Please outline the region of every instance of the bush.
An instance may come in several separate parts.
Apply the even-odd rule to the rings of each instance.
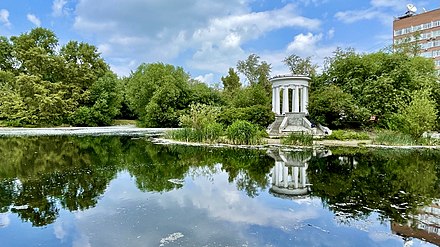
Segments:
[[[289,145],[293,145],[308,146],[313,145],[313,136],[309,134],[301,132],[302,133],[291,132],[287,137],[283,137],[282,140],[282,144]]]
[[[258,127],[255,125],[247,121],[241,120],[237,120],[231,125],[226,129],[226,133],[228,140],[232,142],[234,144],[240,144],[249,145],[258,144],[262,143],[262,134]]]
[[[209,143],[218,142],[223,134],[223,126],[219,123],[214,122],[209,124],[204,128],[203,129],[203,140],[209,142]]]
[[[190,106],[189,114],[181,115],[179,118],[181,126],[189,128],[202,129],[206,127],[210,124],[215,122],[220,112],[220,108],[218,107],[207,105],[197,103]]]
[[[357,105],[352,95],[345,92],[337,86],[332,85],[330,86],[311,93],[308,110],[309,109],[310,118],[319,123],[332,129],[334,128],[355,127],[360,127],[366,124],[371,114],[364,108]]]
[[[413,95],[413,99],[409,105],[409,106],[404,109],[402,114],[405,121],[404,125],[402,130],[406,133],[411,135],[416,138],[418,138],[426,131],[432,130],[435,124],[437,116],[437,112],[434,101],[430,99],[427,92],[423,92],[419,91]]]
[[[367,133],[351,131],[338,130],[334,130],[331,135],[327,136],[326,139],[333,140],[369,140],[370,138],[368,134]]]
[[[225,109],[221,112],[219,117],[219,121],[226,126],[228,126],[238,120],[244,120],[257,125],[261,128],[266,128],[275,120],[275,116],[273,112],[272,112],[270,108],[262,105],[255,105],[250,107],[240,108],[233,108],[235,107]]]

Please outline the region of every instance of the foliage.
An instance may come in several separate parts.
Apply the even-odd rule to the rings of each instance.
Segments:
[[[223,126],[219,123],[214,122],[208,124],[200,129],[190,128],[186,127],[181,129],[171,130],[166,133],[166,137],[175,140],[183,141],[188,142],[211,143],[215,143],[220,142],[223,134]]]
[[[90,88],[90,102],[91,106],[82,106],[77,109],[71,118],[72,124],[80,126],[92,126],[109,125],[112,123],[112,119],[118,115],[121,107],[122,96],[120,94],[120,90],[118,80],[115,74],[109,72],[97,80]]]
[[[256,85],[260,85],[264,89],[267,94],[270,94],[271,90],[271,86],[269,80],[269,76],[271,69],[271,65],[264,61],[260,61],[260,57],[255,54],[250,54],[246,60],[239,60],[237,63],[237,70],[241,73],[246,77],[248,81],[250,86]]]
[[[0,119],[11,125],[21,126],[25,125],[42,126],[50,126],[63,124],[96,125],[105,125],[110,123],[112,119],[119,110],[120,104],[120,89],[115,86],[116,76],[112,75],[112,82],[110,83],[107,75],[109,67],[100,56],[95,46],[70,40],[66,45],[59,46],[57,36],[51,31],[44,28],[34,28],[30,32],[8,38],[0,36],[0,58],[1,62],[0,81]]]
[[[313,145],[313,136],[309,134],[301,132],[299,133],[295,132],[291,132],[288,136],[282,138],[281,143],[287,145],[292,145],[305,146],[309,146]]]
[[[370,138],[368,134],[364,132],[349,131],[341,130],[333,130],[331,135],[325,137],[326,139],[333,140],[369,140]]]
[[[219,122],[226,126],[230,125],[234,122],[238,120],[244,120],[256,125],[257,125],[261,128],[266,128],[275,120],[275,116],[271,109],[271,108],[264,106],[260,105],[250,106],[251,107],[241,108],[229,107],[223,109],[219,116]]]
[[[284,63],[289,69],[292,74],[297,75],[315,76],[316,74],[316,70],[318,66],[316,64],[312,64],[311,59],[311,57],[303,58],[299,57],[298,55],[292,54],[291,54],[283,60]]]
[[[437,117],[437,111],[434,104],[433,100],[429,98],[429,95],[425,92],[416,91],[413,96],[413,99],[409,105],[409,106],[403,109],[402,116],[404,124],[403,124],[402,128],[404,132],[409,134],[416,138],[420,137],[423,133],[423,132],[432,130],[435,124]]]
[[[399,146],[404,145],[408,146],[409,145],[416,145],[418,141],[414,139],[411,135],[399,132],[388,130],[382,130],[377,133],[377,134],[375,138],[373,139],[373,143],[377,144],[386,145],[395,145]]]
[[[129,76],[127,84],[127,97],[130,107],[139,118],[145,127],[174,127],[178,126],[180,113],[189,105],[189,83],[188,85],[189,75],[180,67],[175,67],[169,64],[157,63],[151,64],[143,64],[138,67],[136,71]]]
[[[226,129],[226,133],[228,140],[235,144],[251,145],[258,144],[262,143],[262,135],[259,130],[258,126],[255,125],[247,121],[242,120],[238,120],[233,123]]]
[[[223,84],[223,87],[224,91],[230,94],[232,94],[241,88],[240,78],[234,70],[233,68],[229,68],[228,73],[228,75],[224,77],[221,77],[221,80]]]
[[[188,103],[191,104],[195,104],[200,103],[198,104],[212,105],[219,106],[224,104],[223,99],[219,90],[210,87],[204,83],[197,80],[191,79],[189,82]]]
[[[220,113],[220,109],[221,108],[197,103],[190,106],[189,113],[185,115],[181,115],[179,119],[181,126],[188,128],[193,128],[198,130],[202,129],[211,123],[215,123]]]
[[[347,103],[348,97],[351,97],[349,103],[354,106],[358,106],[358,109],[366,109],[366,111],[361,111],[375,116],[377,120],[375,124],[382,127],[386,126],[393,115],[398,112],[411,102],[413,92],[422,90],[428,90],[432,96],[432,90],[436,85],[436,79],[434,65],[432,60],[420,57],[414,56],[399,52],[391,53],[386,53],[382,51],[368,54],[359,54],[350,49],[346,50],[339,49],[335,51],[334,56],[326,59],[325,68],[322,75],[315,79],[313,83],[314,90],[323,93],[323,90],[332,86],[336,86],[343,92],[350,96],[333,99],[342,103],[332,103],[335,105],[342,105]],[[316,118],[322,120],[326,120],[325,112],[321,110],[316,111],[313,108],[320,105],[309,104],[309,111],[317,113]],[[359,120],[365,124],[367,117]],[[311,97],[315,94],[312,92]],[[331,118],[335,119],[335,115]]]
[[[352,96],[349,94],[343,91],[336,85],[331,85],[326,88],[322,88],[312,93],[309,100],[309,112],[311,119],[331,128],[358,127],[363,125],[369,117],[368,111],[365,109],[356,105]]]

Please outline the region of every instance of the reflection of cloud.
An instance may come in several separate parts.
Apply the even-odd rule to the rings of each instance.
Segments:
[[[10,223],[9,214],[10,213],[0,213],[0,228],[4,228],[8,227]]]
[[[248,232],[251,227],[268,227],[280,232],[289,233],[291,229],[297,229],[302,228],[304,220],[318,218],[319,207],[301,207],[289,212],[288,208],[294,205],[290,202],[288,206],[279,208],[277,204],[268,204],[265,198],[249,198],[244,192],[238,191],[233,183],[228,183],[228,174],[220,172],[214,175],[215,179],[210,176],[197,176],[185,179],[185,186],[178,190],[164,193],[143,193],[136,188],[130,175],[123,173],[119,174],[117,180],[112,181],[101,201],[96,207],[89,210],[75,213],[76,228],[81,238],[75,241],[76,246],[129,246],[158,246],[164,237],[176,232],[182,232],[186,237],[176,240],[175,245],[183,243],[187,246],[203,246],[214,242],[221,243],[226,246],[241,246],[246,243],[250,246],[260,246],[258,238]]]
[[[235,185],[228,182],[228,176],[225,172],[217,175],[215,184],[203,178],[197,178],[192,182],[191,189],[177,191],[169,194],[181,207],[197,207],[195,208],[206,210],[210,217],[234,223],[239,223],[252,224],[264,226],[275,226],[297,224],[305,220],[319,217],[318,212],[312,207],[305,207],[295,212],[272,208],[256,198],[251,198],[247,196],[242,192],[236,190]],[[169,200],[161,202],[165,208],[169,204]]]
[[[79,239],[74,240],[73,245],[71,246],[76,247],[90,247],[91,245],[89,241],[89,238],[84,234],[82,234]]]
[[[392,240],[396,239],[396,236],[386,232],[380,232],[376,231],[378,232],[369,232],[368,236],[374,241],[377,242],[383,242],[387,241],[391,239]]]
[[[63,227],[63,224],[61,219],[59,220],[57,220],[54,225],[54,233],[57,239],[63,240],[66,235],[67,234]]]

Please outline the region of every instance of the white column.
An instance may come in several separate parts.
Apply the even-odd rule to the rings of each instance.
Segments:
[[[276,91],[275,87],[272,87],[272,110],[275,114],[276,112]]]
[[[283,187],[286,188],[288,187],[288,166],[287,168],[284,164],[283,167]]]
[[[294,93],[295,95],[294,94],[295,104],[294,102],[295,109],[292,111],[298,113],[299,111],[299,86],[298,87],[296,84]]]
[[[301,184],[302,188],[305,188],[306,186],[306,167],[302,167],[301,170]]]
[[[277,87],[275,89],[275,113],[278,115],[280,115],[280,89],[281,88]]]
[[[272,184],[275,184],[276,180],[276,163],[275,165],[272,169]]]
[[[309,99],[308,95],[309,96],[308,92],[308,88],[307,86],[303,88],[303,92],[304,104],[304,111],[307,115],[308,113],[308,97]]]
[[[283,87],[283,106],[282,113],[285,114],[287,112],[289,112],[289,106],[288,91],[288,87]]]
[[[291,106],[292,112],[294,112],[295,106],[295,89],[296,88],[292,87],[292,97]]]
[[[305,112],[305,92],[304,88],[306,87],[301,87],[301,110],[300,108],[301,112]]]
[[[298,167],[294,166],[296,167],[293,167],[293,176],[294,188],[298,188],[299,172],[299,171]]]

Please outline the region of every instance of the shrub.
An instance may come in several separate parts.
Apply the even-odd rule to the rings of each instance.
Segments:
[[[244,120],[257,125],[262,128],[266,128],[275,120],[275,116],[269,107],[261,105],[255,105],[250,107],[240,108],[233,108],[235,107],[223,109],[219,117],[219,122],[227,126],[231,125],[233,123],[238,120]]]
[[[209,124],[203,129],[203,137],[204,141],[211,142],[209,143],[218,142],[223,134],[223,126],[219,123],[214,122]]]
[[[179,117],[180,123],[183,127],[199,129],[202,129],[210,124],[215,122],[220,112],[220,108],[218,107],[207,105],[196,103],[198,104],[192,104],[188,114],[182,115]]]
[[[413,137],[418,138],[426,131],[432,130],[435,124],[437,116],[437,112],[434,101],[430,99],[427,92],[418,91],[420,92],[414,92],[413,99],[409,105],[409,106],[404,109],[402,114],[406,124],[403,125],[403,131],[408,134],[412,135]]]
[[[231,125],[226,129],[226,133],[228,140],[232,142],[234,144],[243,144],[247,145],[258,144],[262,142],[262,135],[260,131],[257,126],[247,121],[241,120],[237,120]]]
[[[293,145],[308,146],[313,145],[313,136],[309,134],[301,132],[299,133],[295,132],[291,132],[287,137],[283,137],[282,140],[282,144],[289,145]]]

